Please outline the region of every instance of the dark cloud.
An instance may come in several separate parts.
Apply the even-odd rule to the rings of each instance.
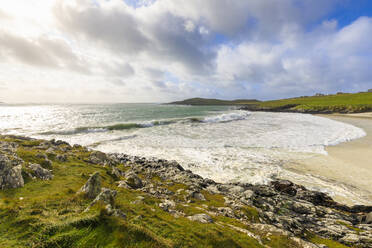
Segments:
[[[126,54],[135,54],[140,52],[145,49],[149,45],[149,41],[140,29],[138,21],[124,8],[117,9],[115,8],[107,10],[99,7],[94,2],[84,1],[78,2],[79,8],[74,8],[62,1],[60,1],[55,5],[54,12],[60,27],[65,31],[78,37],[82,37],[94,43],[97,42],[110,49],[115,53]]]
[[[173,63],[172,62],[181,64],[190,73],[204,74],[211,70],[213,65],[213,61],[215,57],[215,52],[206,45],[208,45],[203,39],[202,35],[198,32],[187,32],[184,27],[185,20],[168,13],[167,13],[152,22],[151,26],[147,27],[151,34],[153,46],[147,52],[157,60]]]
[[[36,39],[30,39],[5,32],[0,32],[0,46],[2,50],[3,59],[16,59],[21,62],[30,65],[57,68],[64,68],[70,70],[77,71],[81,73],[89,73],[89,67],[86,62],[79,58],[65,42],[59,39],[50,39],[43,37],[39,37]]]
[[[3,56],[8,53],[10,57],[14,57],[23,62],[28,64],[40,66],[57,66],[57,62],[54,57],[49,54],[45,52],[38,42],[31,41],[18,36],[12,35],[8,33],[2,32],[0,35],[0,45],[3,51]]]

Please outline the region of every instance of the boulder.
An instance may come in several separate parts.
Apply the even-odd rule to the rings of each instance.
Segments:
[[[314,213],[316,210],[314,206],[310,203],[300,202],[294,202],[292,206],[292,210],[297,213],[302,214],[307,214]]]
[[[192,221],[196,221],[198,222],[207,224],[208,223],[213,223],[213,220],[209,215],[205,214],[196,214],[192,216],[188,216],[187,218]]]
[[[98,151],[93,151],[90,155],[88,161],[89,162],[93,164],[100,164],[104,165],[106,164],[108,159],[106,154],[102,152]]]
[[[84,193],[88,198],[92,199],[96,198],[99,193],[100,195],[101,189],[101,177],[99,173],[100,172],[95,172],[88,180],[85,184],[78,192],[79,193]]]
[[[126,175],[126,181],[125,181],[128,186],[133,189],[138,189],[143,187],[143,185],[142,181],[135,173],[131,172]]]
[[[167,211],[167,212],[171,209],[176,207],[176,205],[174,201],[170,200],[164,200],[163,202],[159,204],[159,207],[165,211]]]
[[[285,193],[289,195],[294,196],[296,195],[297,191],[294,184],[290,181],[286,180],[278,180],[271,182],[271,183],[277,191]]]
[[[228,190],[230,194],[236,195],[241,193],[244,192],[245,189],[243,187],[236,185],[232,185],[234,186],[231,186]]]
[[[372,224],[372,212],[371,212],[367,214],[362,217],[361,222],[364,224]]]
[[[348,244],[358,243],[360,239],[360,236],[358,234],[348,233],[339,240],[340,242]]]
[[[192,191],[191,193],[190,191],[189,198],[192,198],[197,200],[204,201],[206,200],[203,194],[197,191]]]
[[[24,185],[24,180],[22,176],[22,167],[19,163],[19,165],[15,165],[10,161],[8,157],[2,154],[0,154],[0,188],[3,189],[16,188],[23,187]]]
[[[106,204],[110,204],[111,206],[115,206],[115,198],[117,194],[117,192],[116,190],[112,190],[107,188],[102,188],[102,190],[101,191],[93,201],[91,204],[92,205],[99,201],[101,201]]]
[[[64,154],[60,154],[56,156],[56,160],[58,160],[60,162],[66,162],[67,160],[67,156]]]
[[[50,180],[54,177],[53,176],[50,170],[46,169],[44,169],[41,165],[37,164],[30,164],[29,167],[32,171],[34,176],[43,180]]]

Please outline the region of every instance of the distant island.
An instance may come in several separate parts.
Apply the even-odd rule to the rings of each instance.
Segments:
[[[242,110],[257,111],[280,112],[316,113],[321,113],[325,114],[334,113],[359,113],[372,111],[372,92],[368,91],[369,92],[351,93],[340,93],[329,95],[325,95],[319,93],[313,96],[304,96],[293,98],[266,101],[262,101],[250,99],[246,100],[242,99],[236,100],[222,100],[216,99],[194,98],[173,102],[168,104],[187,105],[232,105],[241,106]]]
[[[237,105],[256,104],[260,102],[261,101],[254,99],[247,99],[227,100],[214,99],[202,98],[191,98],[181,101],[177,101],[169,103],[167,104],[184,105],[194,105],[198,106],[205,105]]]

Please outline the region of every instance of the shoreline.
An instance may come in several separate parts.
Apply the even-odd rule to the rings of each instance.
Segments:
[[[325,193],[309,190],[302,186],[287,180],[276,180],[267,185],[255,185],[244,183],[219,183],[184,169],[177,162],[160,159],[131,156],[121,153],[105,153],[89,149],[79,145],[71,145],[63,141],[34,139],[21,136],[0,136],[0,170],[1,182],[0,199],[7,199],[0,202],[0,207],[8,222],[17,221],[11,206],[22,203],[22,207],[17,212],[38,223],[38,227],[42,229],[51,225],[61,225],[67,229],[66,218],[72,218],[72,228],[85,228],[84,223],[87,211],[98,225],[114,218],[124,221],[129,229],[132,222],[146,229],[148,224],[159,237],[172,240],[175,236],[166,236],[177,228],[178,232],[197,232],[200,228],[217,229],[216,236],[220,238],[227,231],[231,236],[225,237],[227,244],[238,234],[243,239],[257,242],[257,248],[267,244],[279,247],[275,242],[279,239],[291,244],[287,247],[323,247],[315,244],[342,244],[367,248],[372,242],[372,206],[360,205],[349,206],[338,203]],[[32,201],[50,201],[50,207],[44,207],[42,211]],[[65,229],[55,229],[57,232],[47,232],[46,237],[57,235]],[[104,208],[94,208],[96,202],[101,202]],[[83,224],[76,226],[76,219],[81,219]],[[27,230],[30,222],[26,222],[22,230]],[[0,238],[4,228],[0,222]],[[38,214],[49,218],[39,220]],[[66,212],[66,208],[74,208],[73,212]],[[17,241],[15,235],[6,237]],[[169,230],[165,233],[161,230],[165,227]],[[271,243],[273,232],[276,238]],[[54,218],[50,224],[49,217]],[[92,228],[89,221],[87,227]],[[201,233],[196,235],[203,235],[205,229]],[[67,188],[66,192],[60,190]]]
[[[371,182],[372,174],[372,165],[370,162],[370,152],[372,149],[372,112],[367,112],[362,114],[338,114],[316,115],[356,126],[363,129],[367,135],[361,138],[342,143],[335,146],[330,146],[326,147],[327,155],[315,155],[308,159],[295,162],[286,166],[287,169],[294,170],[304,174],[310,174],[316,177],[328,180],[337,185],[341,185],[364,200],[364,203],[372,204],[372,186]],[[334,196],[335,200],[349,205],[353,204],[353,200],[347,195],[343,196]]]

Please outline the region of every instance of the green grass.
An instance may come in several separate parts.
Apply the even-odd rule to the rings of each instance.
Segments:
[[[72,148],[67,154],[69,159],[65,162],[61,162],[55,159],[56,156],[47,156],[51,160],[54,179],[47,181],[28,178],[23,188],[0,190],[0,247],[148,247],[214,247],[259,248],[264,247],[257,240],[240,231],[230,227],[230,225],[251,231],[242,221],[223,216],[212,216],[214,223],[206,224],[191,221],[185,217],[176,217],[160,209],[159,204],[161,200],[139,191],[122,188],[118,188],[114,178],[111,174],[111,168],[85,162],[91,153],[81,148]],[[88,212],[82,213],[92,201],[76,193],[93,172],[97,171],[101,174],[103,187],[114,189],[118,192],[115,202],[115,207],[123,211],[127,216],[125,220],[109,216],[100,204],[95,205]],[[186,205],[180,202],[186,193],[169,195],[177,203],[177,209],[188,215],[199,213],[207,213],[212,209],[225,206],[225,201],[222,195],[201,191],[207,201],[196,200]],[[16,153],[27,163],[40,163],[44,160],[38,154],[46,151],[37,147],[41,141],[28,141],[0,136],[0,141],[16,142],[20,145]],[[264,243],[273,247],[294,247],[292,242],[285,236],[265,236]],[[160,177],[153,175],[152,182],[156,187],[165,187],[174,193],[181,189],[187,189],[187,185],[162,181]],[[259,222],[258,211],[253,207],[247,206],[241,209],[251,222]],[[143,201],[138,203],[138,196],[144,197]],[[118,165],[122,169],[128,169],[123,165]],[[62,154],[61,150],[55,153]],[[28,168],[24,167],[25,173]]]
[[[322,96],[302,97],[286,99],[270,101],[261,102],[257,104],[258,107],[270,109],[270,108],[274,109],[289,106],[295,110],[331,111],[334,112],[363,112],[372,110],[372,93],[349,93],[347,94],[341,94]]]
[[[329,248],[346,248],[349,246],[346,246],[338,242],[332,240],[326,239],[321,238],[317,236],[315,236],[309,239],[309,241],[316,244],[321,244],[325,245]]]
[[[301,97],[269,101],[245,100],[234,100],[230,101],[214,99],[194,98],[182,101],[174,102],[171,104],[201,105],[249,105],[252,109],[273,111],[284,110],[298,111],[303,112],[348,113],[352,113],[372,111],[372,93],[364,92],[366,93],[348,93],[331,95],[319,96]]]
[[[90,153],[75,147],[68,155],[68,161],[62,163],[56,160],[51,156],[54,178],[48,182],[36,179],[29,179],[23,188],[0,190],[0,247],[262,247],[257,240],[235,230],[226,230],[217,224],[205,224],[193,222],[184,217],[176,218],[158,207],[160,200],[147,195],[141,192],[117,187],[108,167],[90,164],[84,161]],[[127,214],[127,220],[107,216],[100,206],[91,208],[87,213],[82,213],[91,201],[76,193],[89,177],[89,175],[99,170],[103,180],[102,186],[118,190],[115,206]],[[36,156],[44,151],[35,147],[41,142],[31,141],[25,141],[14,138],[6,138],[7,142],[17,142],[20,146],[17,153],[26,163],[41,163],[43,159]],[[222,196],[206,196],[210,199],[206,203],[212,205],[222,205]],[[180,184],[169,185],[169,190],[187,189],[186,185]],[[145,197],[142,204],[135,205],[131,203],[140,195]],[[186,210],[191,213],[203,202],[196,202]],[[161,181],[161,178],[154,178],[154,183]],[[1,135],[0,141],[6,140]]]

